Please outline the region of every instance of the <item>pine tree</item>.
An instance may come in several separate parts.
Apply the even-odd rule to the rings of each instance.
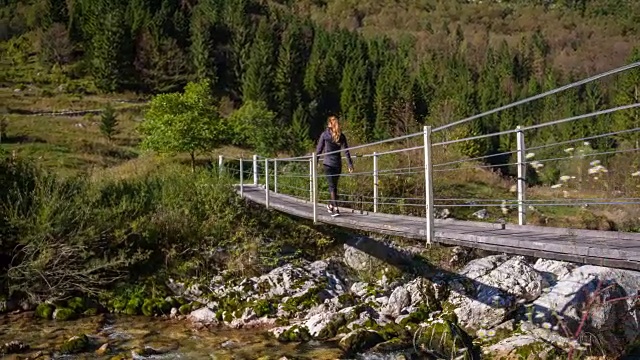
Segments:
[[[280,117],[284,124],[289,124],[292,118],[293,112],[300,100],[300,93],[296,81],[300,79],[300,74],[302,70],[301,57],[303,56],[300,43],[301,37],[300,28],[296,22],[292,22],[283,33],[280,48],[278,52],[278,59],[274,82],[275,98],[275,103]]]
[[[251,47],[250,55],[246,65],[246,70],[242,78],[242,90],[243,102],[253,101],[256,102],[264,102],[270,108],[272,108],[271,93],[272,86],[271,81],[271,75],[273,71],[274,46],[273,31],[266,20],[260,20],[254,41]]]
[[[117,90],[121,85],[123,78],[123,67],[122,56],[123,43],[125,39],[124,33],[123,12],[119,6],[108,6],[109,2],[104,1],[97,1],[95,6],[98,13],[92,14],[91,36],[92,69],[92,73],[95,79],[96,86],[103,91],[111,92]]]
[[[217,79],[216,68],[211,51],[214,46],[211,36],[212,24],[216,19],[216,13],[211,1],[203,1],[197,4],[191,19],[191,25],[190,30],[191,42],[190,51],[191,61],[195,74],[196,80],[209,79],[213,87]]]
[[[370,88],[368,80],[367,67],[368,62],[365,56],[364,49],[358,44],[351,49],[350,58],[345,65],[342,76],[340,107],[345,115],[346,127],[355,141],[364,141],[368,139],[370,131],[368,121],[368,112],[370,95]]]
[[[294,113],[290,129],[292,142],[291,149],[295,156],[301,155],[307,152],[312,145],[309,135],[309,125],[308,118],[302,106],[299,104]]]
[[[118,122],[115,110],[109,103],[105,108],[105,109],[101,116],[100,130],[102,134],[106,137],[109,142],[111,142],[114,136],[119,133],[118,126]]]

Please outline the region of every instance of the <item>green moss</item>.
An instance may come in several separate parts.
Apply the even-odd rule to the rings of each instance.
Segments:
[[[339,344],[342,349],[348,354],[352,354],[370,349],[372,347],[384,341],[382,336],[375,331],[371,330],[361,329],[356,330],[342,338]]]
[[[357,300],[355,296],[351,293],[345,293],[343,294],[338,296],[338,300],[340,304],[344,307],[354,306],[357,302]]]
[[[83,312],[83,315],[88,316],[94,316],[98,314],[98,309],[94,307],[88,309]]]
[[[417,343],[422,347],[437,352],[447,358],[459,356],[464,360],[470,360],[474,351],[472,340],[458,325],[441,317],[423,323],[424,328],[420,333]]]
[[[155,299],[154,306],[154,307],[156,314],[161,315],[165,315],[170,313],[172,307],[171,303],[162,298]],[[193,309],[193,304],[192,307]]]
[[[85,311],[86,309],[86,304],[84,299],[80,297],[75,297],[70,299],[69,299],[66,304],[68,308],[72,309],[73,311],[77,313],[81,313]]]
[[[191,304],[191,309],[192,311],[197,310],[203,307],[205,305],[197,301],[193,301]]]
[[[83,352],[87,350],[89,345],[89,341],[88,337],[84,334],[73,337],[64,342],[59,351],[64,354],[75,354]]]
[[[321,300],[319,295],[326,287],[326,283],[324,282],[312,287],[300,296],[294,297],[290,297],[283,305],[284,310],[293,313],[295,313],[301,310],[306,310],[311,308],[321,303]]]
[[[535,342],[521,346],[515,349],[514,355],[518,358],[526,359],[549,360],[559,360],[566,359],[567,355],[563,352],[555,348],[544,342],[540,341]]]
[[[143,304],[141,309],[144,316],[148,316],[149,317],[154,315],[154,303],[153,299],[146,299]]]
[[[412,346],[411,342],[406,339],[398,338],[393,338],[393,339],[380,343],[373,347],[372,351],[378,353],[389,353],[399,351],[408,348]]]
[[[305,342],[311,340],[311,336],[308,331],[306,327],[301,326],[297,325],[294,325],[282,333],[278,338],[279,341],[288,342]]]
[[[67,308],[57,308],[54,312],[54,316],[55,320],[63,321],[72,320],[76,318],[77,318],[77,314],[71,309]]]
[[[186,304],[190,302],[186,299],[182,297],[175,297],[174,299],[178,304],[178,306],[181,306]]]
[[[411,313],[400,321],[400,325],[405,326],[410,323],[417,324],[421,323],[427,320],[432,312],[432,309],[425,304],[421,304],[416,311]]]
[[[42,319],[51,319],[54,311],[54,306],[50,304],[44,303],[40,303],[37,307],[35,311],[35,316]]]
[[[224,311],[223,314],[223,318],[224,322],[230,323],[233,319],[233,317],[232,313],[228,311]]]
[[[216,319],[220,322],[224,320],[223,319],[224,310],[220,309],[218,309],[215,314],[216,315]]]
[[[124,311],[125,314],[130,315],[139,315],[141,311],[142,306],[144,303],[142,299],[136,296],[131,298],[128,302]]]
[[[261,317],[270,315],[275,314],[276,310],[271,301],[263,299],[262,299],[255,301],[252,306],[252,308],[258,317]]]
[[[275,325],[278,326],[286,326],[290,325],[290,320],[286,318],[277,318],[275,322]]]
[[[191,304],[187,304],[189,303],[182,305],[178,308],[180,314],[185,315],[189,314],[192,310]]]
[[[316,337],[321,340],[328,339],[333,337],[337,335],[338,331],[342,326],[346,324],[345,318],[343,314],[336,314],[336,316],[318,333]]]
[[[126,299],[122,298],[116,298],[113,302],[113,310],[116,312],[122,312],[124,311],[126,307],[128,302]]]

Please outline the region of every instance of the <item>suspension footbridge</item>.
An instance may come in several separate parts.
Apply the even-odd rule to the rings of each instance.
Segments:
[[[349,148],[354,157],[356,172],[342,175],[340,189],[341,216],[331,217],[325,206],[328,193],[324,187],[323,175],[318,173],[318,159],[330,153],[284,158],[268,158],[254,155],[252,159],[219,159],[219,166],[228,172],[235,172],[239,181],[235,188],[238,194],[253,202],[297,217],[351,229],[404,237],[424,241],[428,244],[435,242],[513,254],[618,268],[640,270],[640,232],[590,230],[526,224],[529,216],[539,216],[539,209],[562,208],[606,207],[627,208],[640,214],[640,188],[640,166],[637,142],[604,150],[585,149],[590,141],[640,133],[640,126],[599,133],[563,141],[527,147],[527,139],[536,137],[538,129],[570,125],[582,120],[640,107],[640,103],[624,105],[533,125],[518,126],[511,130],[463,138],[451,138],[446,129],[535,100],[640,66],[637,62],[498,108],[436,128],[425,126],[423,131]],[[445,185],[438,183],[451,173],[490,169],[503,169],[514,166],[517,175],[513,177],[512,192],[479,198],[454,198],[439,196]],[[547,163],[564,161],[576,167],[577,175],[563,175],[559,183],[548,188],[544,196],[530,193],[532,188],[528,177]],[[450,147],[466,142],[509,137],[513,150],[477,157],[451,158]],[[443,218],[443,213],[456,208],[481,208],[473,215],[484,221],[466,221]],[[561,155],[535,159],[535,152],[559,147]],[[604,163],[615,154],[626,166],[608,169]],[[491,157],[514,158],[512,162],[491,164]],[[582,188],[595,180],[601,188],[586,191]],[[254,177],[252,182],[246,183],[247,175]],[[366,151],[355,155],[355,150]]]

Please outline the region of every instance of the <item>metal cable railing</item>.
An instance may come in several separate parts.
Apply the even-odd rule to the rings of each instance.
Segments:
[[[573,160],[589,157],[639,152],[639,147],[614,149],[561,157],[546,153],[549,157],[538,160],[529,159],[535,154],[526,151],[548,149],[577,142],[636,133],[640,131],[640,127],[613,131],[525,148],[525,133],[535,130],[640,107],[640,103],[630,104],[533,125],[487,134],[432,143],[430,134],[488,115],[576,87],[601,78],[640,66],[637,62],[583,80],[433,129],[427,126],[420,132],[351,147],[350,151],[367,148],[379,149],[380,145],[422,137],[422,144],[416,145],[405,142],[404,147],[377,152],[351,155],[358,171],[336,175],[345,178],[347,191],[342,191],[340,203],[353,205],[374,213],[397,208],[415,208],[410,212],[423,211],[427,221],[427,239],[429,243],[433,235],[433,220],[436,208],[451,207],[501,207],[503,212],[517,206],[518,224],[526,224],[526,209],[530,206],[640,205],[640,198],[631,196],[602,198],[581,196],[577,198],[569,198],[570,194],[563,194],[564,199],[550,198],[537,198],[527,199],[528,172],[538,172],[545,162]],[[317,221],[317,205],[328,200],[329,193],[324,184],[319,184],[317,170],[318,160],[328,155],[338,154],[345,150],[340,150],[321,154],[313,153],[301,156],[282,158],[272,158],[255,155],[250,159],[235,159],[239,164],[240,190],[242,194],[245,179],[253,178],[253,185],[264,185],[267,208],[269,206],[269,193],[282,193],[313,204],[313,220]],[[501,171],[516,166],[515,186],[501,194],[491,195],[498,198],[434,197],[434,180],[439,181],[442,176],[459,176],[471,170],[492,169]],[[509,140],[507,144],[515,144],[515,148],[481,156],[447,159],[448,152],[445,146],[503,136],[517,135],[514,143]],[[609,171],[597,163],[587,173],[595,177]],[[433,165],[436,149],[443,149],[445,160]],[[551,190],[555,191],[574,177],[561,176],[562,183],[551,186]],[[407,153],[420,151],[424,154],[418,160]],[[498,163],[490,163],[488,159],[503,157]],[[632,175],[640,181],[640,171]],[[502,182],[512,182],[507,178],[502,178]],[[385,180],[389,177],[402,180]],[[372,161],[362,162],[371,157]],[[220,168],[223,162],[220,157]]]

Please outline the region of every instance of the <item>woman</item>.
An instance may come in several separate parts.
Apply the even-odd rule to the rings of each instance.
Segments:
[[[340,150],[345,149],[348,165],[348,170],[351,174],[353,170],[353,166],[346,138],[344,134],[342,134],[338,120],[335,116],[331,116],[328,119],[327,129],[321,135],[317,145],[316,154],[318,156],[324,152],[329,154],[324,156],[323,162],[325,173],[327,179],[331,200],[327,207],[328,212],[335,216],[340,215],[337,203],[338,195],[338,181],[341,173],[342,167],[341,155]]]

